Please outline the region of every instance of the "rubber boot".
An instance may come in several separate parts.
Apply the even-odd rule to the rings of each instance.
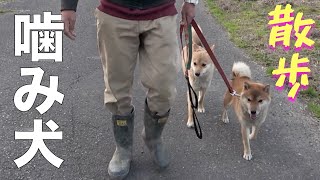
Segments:
[[[125,178],[128,173],[129,173],[132,156],[133,133],[134,123],[134,111],[132,111],[130,115],[126,116],[113,115],[112,118],[113,124],[113,128],[114,136],[116,144],[116,149],[111,160],[109,164],[108,171],[109,174],[112,179],[121,179]]]
[[[150,152],[155,163],[161,168],[166,168],[169,164],[170,162],[168,153],[165,147],[162,142],[161,134],[169,116],[169,110],[165,115],[161,116],[158,116],[157,113],[152,113],[149,108],[146,100],[145,104],[144,123],[144,127],[142,131],[142,136],[146,145],[150,151]]]

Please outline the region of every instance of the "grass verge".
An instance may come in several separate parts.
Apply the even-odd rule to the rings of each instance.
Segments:
[[[313,112],[316,117],[320,119],[320,105],[312,103],[309,103],[308,105],[308,109],[312,112]]]
[[[12,10],[7,9],[3,8],[2,4],[5,4],[3,3],[10,1],[8,0],[0,0],[0,15],[5,13],[12,12]]]
[[[14,12],[11,10],[5,9],[1,9],[0,7],[0,14],[8,13],[9,12]]]

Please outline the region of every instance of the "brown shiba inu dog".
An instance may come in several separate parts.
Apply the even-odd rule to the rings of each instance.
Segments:
[[[197,92],[199,100],[198,101],[198,112],[202,112],[201,113],[205,112],[204,103],[204,97],[207,89],[210,85],[213,75],[214,69],[214,65],[211,60],[210,57],[206,51],[202,46],[199,38],[196,34],[196,33],[193,28],[192,31],[192,40],[193,38],[192,57],[191,67],[188,71],[188,72],[190,83],[194,90]],[[188,95],[188,118],[187,125],[189,128],[194,127],[194,122],[192,114],[192,109],[190,100]],[[182,62],[183,72],[185,72],[186,64],[188,61],[188,56],[187,58],[188,51],[187,53],[188,49],[186,46],[183,48],[182,57]],[[214,44],[211,48],[213,50],[214,48]]]
[[[225,123],[229,123],[227,112],[227,107],[232,104],[234,108],[236,114],[241,125],[242,140],[244,147],[244,151],[243,158],[251,161],[252,157],[249,140],[257,138],[257,134],[260,127],[265,120],[267,115],[269,105],[271,101],[269,90],[270,90],[270,86],[259,83],[253,82],[251,79],[251,72],[249,66],[242,62],[235,62],[232,69],[233,74],[233,78],[231,84],[234,89],[241,96],[239,97],[230,95],[229,91],[226,92],[224,98],[224,106],[222,116],[222,121]],[[252,132],[250,134],[250,128],[252,128]]]

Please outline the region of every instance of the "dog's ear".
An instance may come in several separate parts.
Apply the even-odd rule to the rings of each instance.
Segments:
[[[234,79],[237,75],[235,72],[232,72],[232,79]]]
[[[264,92],[269,93],[270,91],[270,85],[268,84],[269,85],[265,85],[264,90],[263,88]]]
[[[246,90],[250,89],[250,84],[248,82],[244,82],[244,89]]]
[[[215,45],[212,45],[210,49],[213,51],[214,51]]]
[[[195,43],[194,42],[192,46],[193,50],[194,51],[198,51],[200,48],[200,46]]]

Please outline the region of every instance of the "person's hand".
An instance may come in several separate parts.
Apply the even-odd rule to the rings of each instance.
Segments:
[[[65,10],[61,12],[62,18],[62,20],[64,24],[64,34],[71,39],[74,40],[76,36],[74,29],[75,29],[76,16],[76,12],[72,10]]]
[[[182,6],[181,14],[182,20],[181,19],[181,24],[185,26],[189,25],[195,16],[195,5],[192,3],[190,3],[184,2]]]

